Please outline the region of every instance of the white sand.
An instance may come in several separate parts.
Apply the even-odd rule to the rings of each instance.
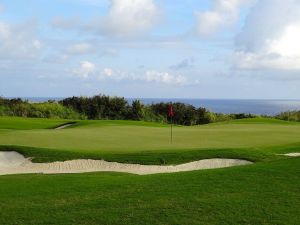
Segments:
[[[300,157],[300,153],[289,153],[285,154],[280,154],[282,155],[292,157]]]
[[[16,167],[20,166],[26,162],[29,161],[25,159],[24,156],[18,153],[14,152],[1,152],[0,150],[0,171],[3,168]]]
[[[107,162],[103,160],[75,160],[62,162],[46,163],[33,163],[17,152],[0,152],[0,175],[15,174],[41,173],[46,174],[73,173],[98,172],[108,171],[111,172],[123,172],[141,175],[163,173],[172,173],[186,171],[220,168],[252,164],[250,161],[235,159],[207,159],[179,165],[175,166],[163,166],[149,165],[129,164],[125,164],[113,162]]]
[[[69,127],[73,125],[73,123],[69,123],[71,124],[66,124],[55,128],[55,130],[58,130],[63,129]]]

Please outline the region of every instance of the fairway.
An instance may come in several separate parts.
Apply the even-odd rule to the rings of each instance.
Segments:
[[[295,158],[260,164],[233,168],[182,173],[144,176],[108,173],[65,175],[17,175],[0,177],[0,224],[10,225],[17,224],[35,225],[40,224],[62,224],[66,225],[77,224],[112,224],[125,225],[130,224],[159,225],[165,224],[178,225],[204,225],[261,224],[294,225],[299,224],[300,186],[300,158]]]
[[[77,174],[31,175],[12,175],[0,176],[0,224],[152,224],[193,224],[197,225],[222,224],[300,224],[299,214],[300,196],[300,159],[288,157],[280,154],[300,152],[300,124],[264,118],[247,119],[192,127],[174,126],[174,143],[170,143],[170,127],[164,124],[129,121],[81,121],[34,119],[25,119],[10,117],[0,117],[0,151],[16,151],[28,157],[33,157],[33,162],[48,162],[78,159],[102,159],[113,162],[155,165],[169,164],[174,165],[210,158],[245,159],[254,162],[254,164],[221,169],[205,170],[167,174],[147,175],[143,176],[108,172]],[[57,130],[54,128],[70,122],[76,123],[64,129]]]

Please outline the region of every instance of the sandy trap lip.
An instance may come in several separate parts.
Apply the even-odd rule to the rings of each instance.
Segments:
[[[58,130],[64,129],[71,126],[75,124],[75,122],[69,122],[71,123],[66,123],[59,126],[53,129]]]
[[[250,161],[237,159],[222,159],[218,158],[201,160],[189,163],[173,166],[142,165],[136,164],[126,164],[113,162],[109,162],[102,160],[96,160],[84,159],[61,162],[45,163],[33,163],[22,155],[16,152],[0,152],[0,175],[17,174],[39,173],[48,174],[73,173],[100,172],[121,172],[141,175],[163,173],[171,173],[206,169],[210,169],[230,167],[244,165],[253,164]]]
[[[289,153],[285,154],[278,154],[280,155],[292,157],[300,157],[300,153]]]

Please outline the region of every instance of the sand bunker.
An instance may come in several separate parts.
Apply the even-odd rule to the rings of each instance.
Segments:
[[[44,163],[33,163],[17,152],[0,152],[0,175],[15,174],[41,173],[46,174],[73,173],[98,172],[123,172],[141,175],[163,173],[172,173],[186,171],[221,168],[251,164],[253,163],[249,161],[236,159],[207,159],[179,165],[175,166],[163,166],[149,165],[127,164],[112,162],[107,162],[103,160],[75,160],[62,162]]]
[[[24,156],[18,153],[14,152],[0,152],[0,171],[3,168],[16,167],[20,166],[28,161],[28,160],[24,158]]]
[[[67,123],[69,124],[65,124],[55,128],[55,130],[57,130],[64,129],[73,125],[75,123]]]
[[[292,157],[300,157],[300,153],[289,153],[285,154],[280,154],[282,155]]]

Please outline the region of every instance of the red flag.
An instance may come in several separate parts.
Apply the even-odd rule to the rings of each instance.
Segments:
[[[168,115],[169,117],[173,117],[174,115],[172,104],[170,107],[169,105]]]

